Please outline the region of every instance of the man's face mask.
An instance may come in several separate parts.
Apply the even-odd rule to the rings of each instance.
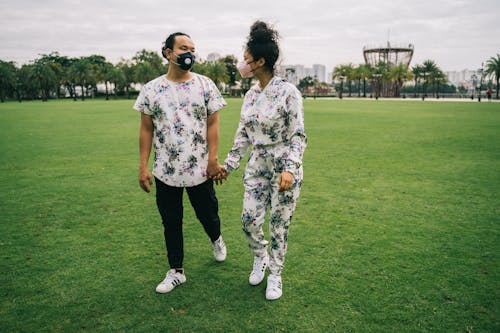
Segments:
[[[177,64],[181,69],[185,70],[189,70],[193,67],[195,60],[195,56],[190,52],[183,53],[179,55],[177,55],[172,51],[173,54],[177,56],[177,62],[172,61]]]
[[[255,61],[247,62],[244,60],[242,60],[237,66],[237,68],[242,78],[249,78],[253,76],[254,74],[250,64],[254,62]]]

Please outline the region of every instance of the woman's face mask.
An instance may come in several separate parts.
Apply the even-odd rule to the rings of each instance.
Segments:
[[[242,60],[237,66],[237,68],[242,78],[249,78],[253,76],[254,74],[250,64],[254,62],[255,61],[248,62],[244,60]]]

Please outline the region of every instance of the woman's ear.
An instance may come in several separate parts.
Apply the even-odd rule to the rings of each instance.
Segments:
[[[260,68],[264,66],[266,62],[264,58],[263,57],[261,58],[260,59],[256,61],[256,63],[258,66],[258,68]]]

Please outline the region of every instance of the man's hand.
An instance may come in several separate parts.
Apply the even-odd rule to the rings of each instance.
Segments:
[[[209,161],[207,168],[207,174],[209,178],[215,181],[216,185],[221,185],[223,182],[223,180],[227,179],[228,175],[227,171],[226,171],[222,165],[221,165],[216,161]]]
[[[221,166],[219,164],[217,160],[209,160],[208,162],[207,169],[207,173],[208,177],[213,179],[215,177],[219,174],[221,170]]]
[[[214,177],[211,179],[214,179],[216,184],[217,185],[221,185],[223,182],[223,180],[226,180],[229,175],[229,174],[225,168],[221,165],[219,165],[220,170],[218,174]]]
[[[148,193],[150,192],[150,188],[153,183],[152,176],[148,168],[146,167],[140,167],[139,172],[139,177],[138,175],[139,181],[139,185],[144,191]]]
[[[292,185],[294,180],[293,174],[287,171],[283,171],[280,176],[279,183],[279,192],[285,191],[291,188]]]

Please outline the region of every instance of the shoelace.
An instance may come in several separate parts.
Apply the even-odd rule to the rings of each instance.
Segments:
[[[222,250],[225,246],[225,244],[223,240],[221,238],[220,240],[215,242],[214,245],[217,251],[222,251]]]
[[[263,257],[260,261],[256,261],[254,262],[253,271],[258,271],[259,269],[263,273],[267,265],[264,260],[264,258]]]
[[[282,289],[282,285],[281,281],[271,280],[270,286],[273,291],[281,290]]]

